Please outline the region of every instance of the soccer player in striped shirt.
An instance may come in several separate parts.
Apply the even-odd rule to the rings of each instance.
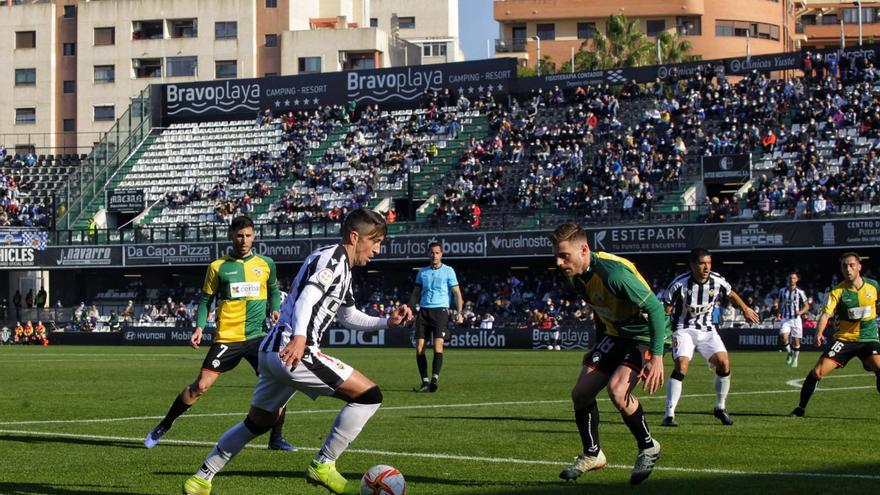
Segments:
[[[712,271],[712,256],[707,250],[698,248],[691,251],[689,258],[690,271],[675,278],[665,292],[664,303],[672,321],[673,331],[672,337],[674,370],[667,385],[666,415],[661,425],[670,427],[679,426],[674,415],[682,390],[682,384],[695,350],[701,354],[716,374],[715,380],[716,398],[714,414],[724,425],[732,425],[733,421],[726,410],[726,400],[730,386],[730,364],[727,351],[712,321],[712,313],[718,301],[728,297],[743,313],[747,321],[756,324],[759,320],[757,313],[746,305],[723,277]]]
[[[880,393],[880,338],[878,332],[877,316],[880,305],[880,284],[875,280],[861,276],[861,258],[856,252],[847,252],[840,257],[840,265],[844,280],[829,293],[816,329],[816,347],[822,347],[826,340],[824,333],[830,320],[834,318],[837,329],[830,347],[823,353],[804,381],[800,394],[800,404],[791,412],[789,416],[801,417],[805,415],[805,409],[820,380],[834,369],[845,367],[852,358],[859,358],[865,370],[872,372],[876,375],[876,388]]]
[[[314,400],[321,396],[335,397],[345,402],[321,448],[306,470],[307,481],[324,487],[337,494],[360,494],[359,482],[350,482],[337,471],[335,462],[353,441],[380,406],[383,396],[378,386],[368,378],[344,362],[321,352],[320,341],[334,319],[350,329],[368,331],[402,326],[412,321],[412,312],[406,304],[398,307],[387,318],[371,317],[356,309],[353,296],[351,270],[356,266],[365,266],[378,252],[386,234],[386,223],[384,217],[369,209],[361,208],[350,213],[343,222],[341,243],[316,249],[307,257],[294,280],[289,294],[282,308],[280,319],[261,344],[259,359],[260,378],[253,393],[250,411],[245,419],[223,434],[197,473],[185,481],[182,493],[190,495],[209,495],[215,475],[252,440],[270,430],[289,399],[298,391]]]
[[[788,274],[788,285],[779,290],[778,299],[781,309],[780,341],[783,349],[787,352],[786,364],[792,367],[797,367],[799,353],[803,330],[801,317],[810,309],[805,292],[797,286],[799,279],[797,272],[793,271]]]
[[[190,341],[192,347],[197,350],[202,341],[203,330],[207,323],[208,310],[213,300],[217,299],[216,320],[216,336],[204,360],[197,379],[182,390],[170,407],[162,421],[147,434],[144,444],[148,448],[153,448],[172,426],[175,420],[193,406],[197,400],[209,390],[221,374],[233,370],[244,358],[258,374],[258,352],[260,343],[265,335],[264,324],[267,314],[273,322],[279,319],[280,294],[275,263],[271,258],[252,252],[255,233],[252,220],[247,215],[233,218],[227,233],[232,244],[232,252],[212,262],[208,267],[197,310],[197,322]],[[297,450],[282,437],[282,427],[285,419],[282,413],[274,426],[270,437],[269,448],[275,450],[290,451]]]

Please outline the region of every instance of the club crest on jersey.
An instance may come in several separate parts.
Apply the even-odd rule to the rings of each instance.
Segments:
[[[319,283],[324,286],[327,287],[332,283],[333,279],[333,271],[328,268],[324,268],[317,273],[316,278]]]
[[[715,291],[716,290],[712,289],[708,291],[708,294],[709,298],[714,298],[715,296]]]
[[[258,267],[254,267],[252,270],[252,271],[254,275],[259,277],[263,272],[262,268]]]

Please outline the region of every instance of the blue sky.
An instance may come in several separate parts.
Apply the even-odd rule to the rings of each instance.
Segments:
[[[493,16],[493,0],[459,0],[459,27],[460,43],[466,60],[486,59],[486,52],[487,40],[491,40],[490,45],[491,52],[494,56],[494,41],[498,36],[498,25]]]

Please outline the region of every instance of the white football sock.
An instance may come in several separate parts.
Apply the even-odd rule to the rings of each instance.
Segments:
[[[367,422],[379,408],[381,404],[371,404],[349,403],[340,411],[321,449],[315,458],[320,463],[335,462],[348,446],[359,434]]]
[[[676,408],[682,392],[682,381],[674,378],[670,378],[667,387],[666,416],[669,417],[674,417]]]
[[[723,377],[716,375],[715,379],[716,399],[715,408],[720,409],[726,409],[726,399],[730,389],[730,376],[728,375]]]
[[[226,431],[206,459],[204,464],[195,475],[209,481],[238,453],[240,452],[249,441],[258,436],[249,429],[241,422]]]

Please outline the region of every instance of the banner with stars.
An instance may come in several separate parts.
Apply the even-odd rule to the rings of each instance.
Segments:
[[[507,94],[516,76],[516,61],[512,57],[478,61],[398,67],[392,68],[302,75],[156,85],[153,90],[159,92],[162,107],[161,125],[207,118],[252,118],[268,109],[276,116],[293,111],[311,110],[326,105],[349,105],[352,101],[358,107],[380,103],[384,109],[410,108],[418,106],[425,93],[450,91],[454,99],[461,93],[472,100],[488,93],[497,98]]]

